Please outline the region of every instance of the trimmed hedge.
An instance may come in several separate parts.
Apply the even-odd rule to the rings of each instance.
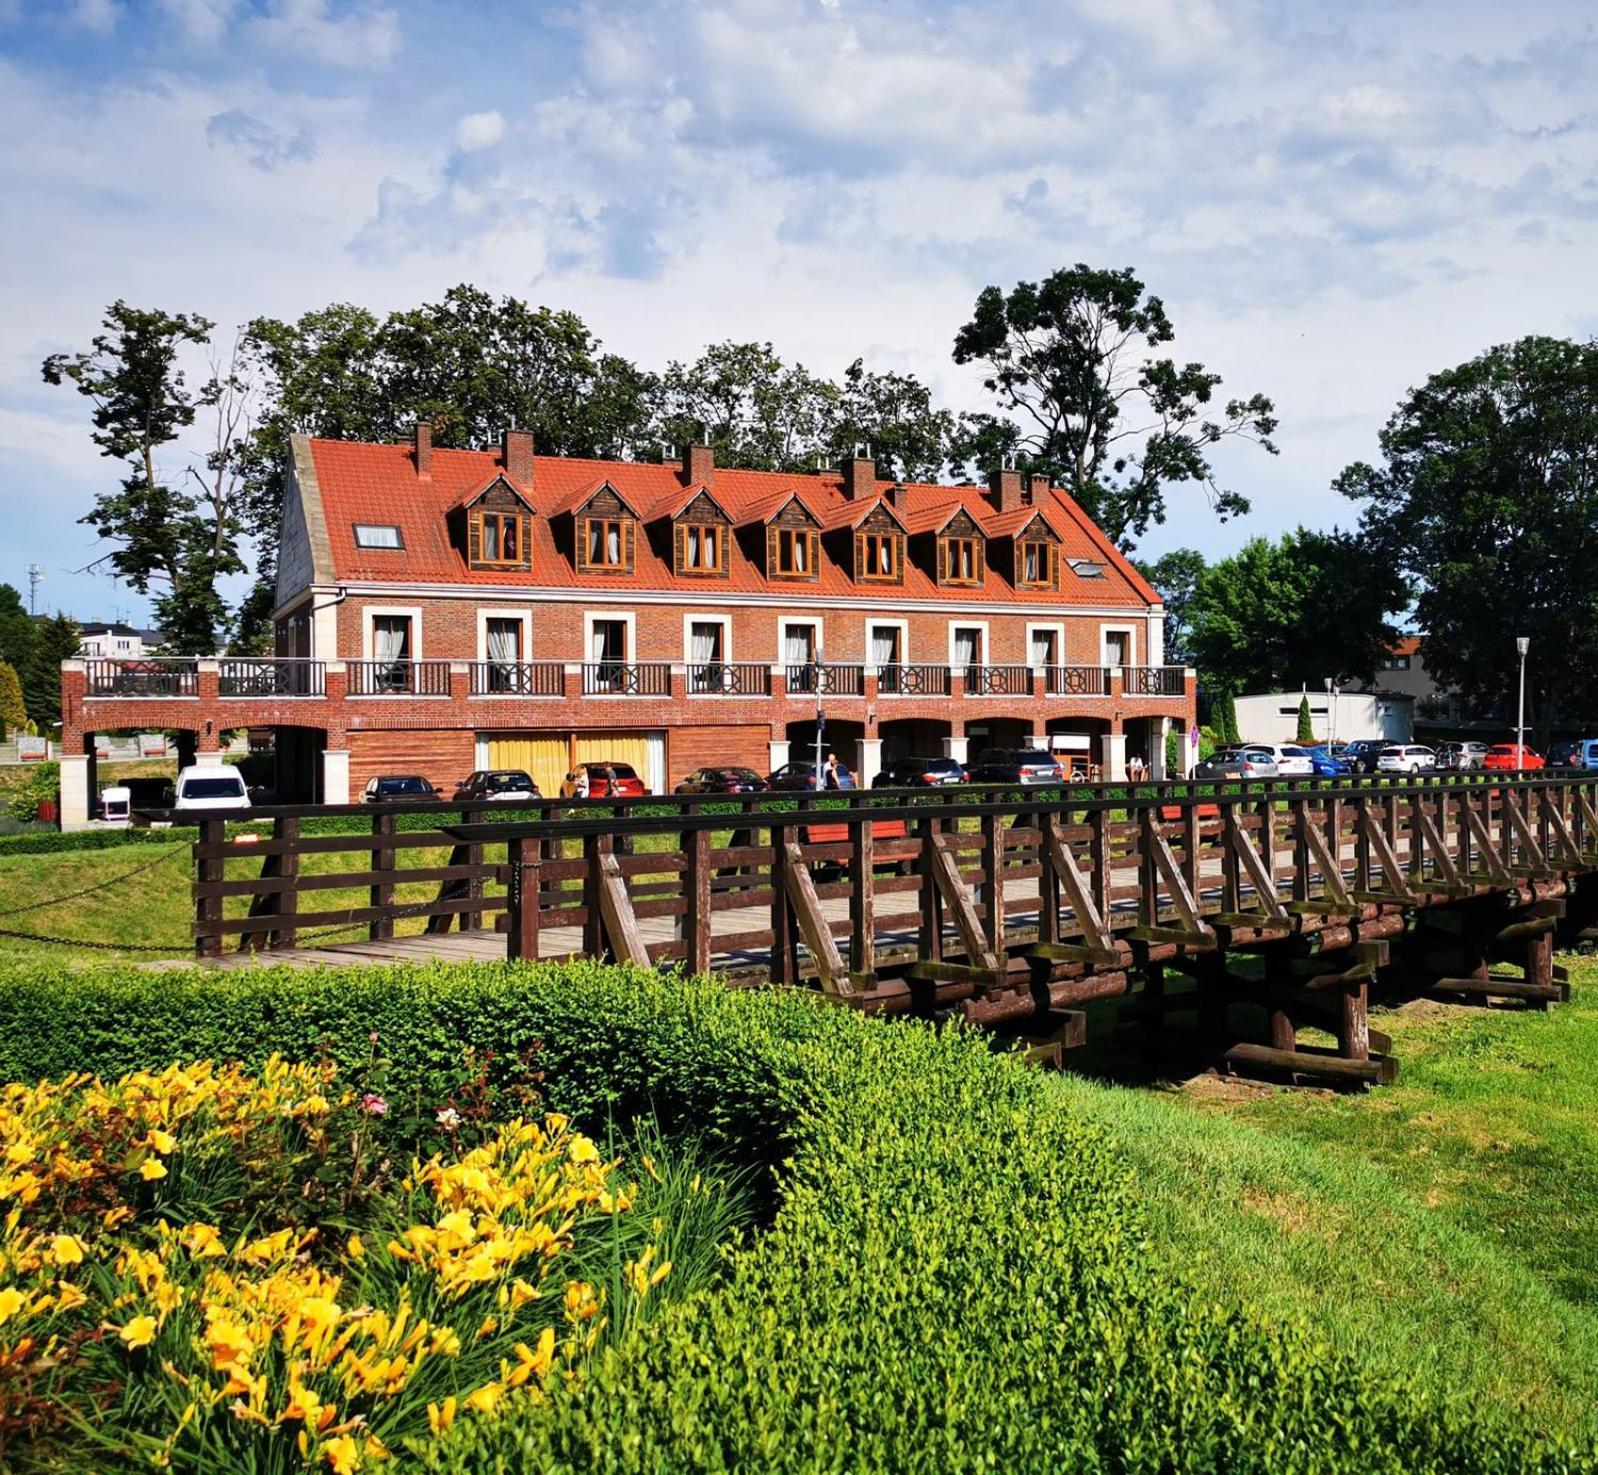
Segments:
[[[1197,1303],[1172,1269],[1152,1261],[1129,1168],[1105,1132],[973,1033],[867,1020],[793,994],[753,993],[593,966],[566,969],[484,966],[453,969],[59,974],[0,982],[0,1074],[12,1080],[84,1068],[108,1073],[178,1058],[304,1055],[324,1045],[352,1066],[367,1055],[371,1030],[396,1064],[390,1087],[424,1091],[472,1045],[508,1075],[537,1066],[550,1105],[593,1122],[651,1107],[666,1121],[702,1131],[741,1157],[776,1165],[783,1191],[771,1228],[733,1257],[720,1287],[677,1303],[599,1359],[581,1384],[494,1421],[462,1420],[430,1461],[436,1471],[607,1470],[1285,1472],[1554,1472],[1598,1469],[1598,1451],[1566,1449],[1508,1417],[1452,1405],[1427,1388],[1371,1377],[1347,1351],[1317,1344],[1300,1329]]]

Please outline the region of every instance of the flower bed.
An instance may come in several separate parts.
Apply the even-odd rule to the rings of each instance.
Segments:
[[[579,1368],[609,1325],[608,1289],[587,1276],[615,1255],[629,1311],[670,1273],[629,1213],[634,1194],[593,1142],[557,1114],[473,1130],[454,1106],[440,1110],[445,1147],[402,1168],[388,1158],[381,1128],[388,1101],[340,1082],[332,1063],[290,1064],[271,1056],[258,1074],[203,1064],[132,1073],[109,1084],[88,1076],[5,1088],[0,1103],[0,1462],[6,1469],[147,1466],[195,1470],[364,1470],[446,1433],[456,1419],[537,1395],[557,1372]]]

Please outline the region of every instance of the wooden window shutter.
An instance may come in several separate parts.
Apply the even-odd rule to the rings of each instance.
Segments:
[[[777,572],[778,529],[774,526],[768,526],[766,532],[766,570],[768,578],[773,577]]]
[[[623,566],[626,571],[631,572],[634,566],[635,546],[635,519],[626,519],[623,523]]]
[[[481,560],[481,512],[473,511],[468,518],[468,547],[467,551],[468,563],[473,566],[477,565]]]
[[[865,558],[865,535],[863,531],[857,531],[854,535],[854,576],[858,581],[864,574],[866,569]]]

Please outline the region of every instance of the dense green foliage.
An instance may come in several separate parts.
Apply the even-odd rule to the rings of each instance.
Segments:
[[[1302,695],[1297,714],[1296,725],[1296,741],[1300,744],[1313,744],[1316,739],[1307,693]]]
[[[1518,668],[1513,639],[1529,636],[1527,711],[1541,749],[1558,724],[1590,716],[1598,691],[1598,595],[1590,571],[1598,534],[1598,344],[1530,336],[1432,376],[1399,404],[1381,435],[1382,466],[1353,464],[1338,477],[1337,488],[1365,505],[1360,532],[1371,561],[1400,571],[1418,583],[1415,619],[1425,632],[1428,673],[1483,711],[1513,712]]]
[[[1300,529],[1274,544],[1263,538],[1250,539],[1236,554],[1208,566],[1199,577],[1188,608],[1190,653],[1210,689],[1241,693],[1289,690],[1307,684],[1318,688],[1326,676],[1372,677],[1397,632],[1385,617],[1407,603],[1406,585],[1387,563],[1372,559],[1356,538],[1340,532],[1321,533]]]
[[[1247,498],[1218,484],[1208,457],[1223,439],[1246,439],[1274,454],[1275,409],[1265,395],[1215,402],[1222,379],[1199,364],[1154,355],[1176,336],[1163,303],[1129,270],[1096,270],[1080,263],[1037,282],[1020,282],[1007,293],[995,286],[984,288],[954,342],[955,363],[979,363],[1001,414],[967,416],[957,453],[987,467],[1006,454],[1065,486],[1113,540],[1125,545],[1165,519],[1167,488],[1195,485],[1205,491],[1221,519],[1249,511]]]
[[[46,800],[54,800],[59,792],[60,782],[60,766],[57,761],[40,762],[28,768],[22,782],[12,789],[7,808],[11,817],[23,821],[37,820],[40,803]]]
[[[1189,636],[1193,601],[1199,581],[1207,566],[1203,554],[1194,549],[1182,548],[1170,552],[1153,561],[1135,561],[1136,568],[1161,597],[1165,607],[1163,637],[1164,660],[1167,665],[1190,664]]]
[[[25,715],[38,732],[48,735],[50,725],[60,719],[60,662],[77,654],[82,640],[76,623],[62,614],[32,618],[17,588],[0,582],[0,659],[14,668],[19,679]],[[14,729],[22,725],[12,715],[4,716],[5,725]]]
[[[0,994],[0,1077],[26,1079],[72,1067],[111,1072],[168,1058],[304,1055],[324,1045],[342,1062],[364,1057],[373,1030],[394,1063],[390,1100],[455,1068],[463,1045],[496,1051],[490,1070],[505,1084],[536,1070],[549,1104],[590,1123],[654,1112],[668,1129],[688,1127],[735,1157],[776,1168],[781,1190],[768,1231],[734,1257],[722,1285],[675,1305],[601,1357],[580,1384],[494,1424],[458,1428],[436,1467],[484,1471],[721,1469],[1509,1472],[1595,1469],[1592,1452],[1558,1451],[1545,1438],[1396,1376],[1371,1377],[1348,1350],[1322,1345],[1296,1326],[1206,1304],[1151,1255],[1133,1173],[1109,1131],[1040,1076],[994,1056],[981,1036],[869,1021],[804,999],[584,966],[150,976],[126,971],[18,979]]]

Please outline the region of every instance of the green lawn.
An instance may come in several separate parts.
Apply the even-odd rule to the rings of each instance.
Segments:
[[[1573,959],[1574,999],[1547,1014],[1416,1004],[1381,1014],[1402,1066],[1398,1085],[1360,1095],[1230,1085],[1206,1077],[1180,1088],[1132,1090],[1061,1076],[1056,1088],[1111,1127],[1134,1159],[1160,1251],[1218,1301],[1246,1300],[1284,1318],[1306,1318],[1319,1332],[1393,1370],[1417,1371],[1505,1404],[1525,1403],[1554,1427],[1598,1428],[1598,963]]]

